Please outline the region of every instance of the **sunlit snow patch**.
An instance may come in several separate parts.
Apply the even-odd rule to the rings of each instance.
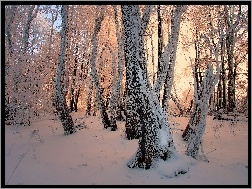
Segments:
[[[172,178],[179,175],[180,174],[186,174],[189,170],[189,166],[194,165],[196,164],[196,160],[192,158],[185,155],[181,155],[177,154],[179,155],[173,156],[165,161],[164,161],[161,159],[159,159],[156,163],[156,169],[159,175],[160,173],[161,177],[162,178]]]

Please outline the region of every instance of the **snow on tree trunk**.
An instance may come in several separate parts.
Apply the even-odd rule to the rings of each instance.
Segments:
[[[186,152],[187,155],[191,156],[196,159],[198,158],[199,152],[199,146],[201,143],[202,137],[204,133],[206,125],[206,119],[208,111],[208,102],[210,97],[213,92],[215,86],[218,81],[220,69],[218,64],[217,69],[217,70],[216,74],[213,74],[213,67],[212,63],[210,63],[207,68],[205,74],[205,76],[199,88],[199,90],[196,94],[195,100],[196,104],[195,113],[194,111],[195,116],[192,118],[193,122],[191,126],[193,130],[188,138],[188,146]],[[196,83],[194,78],[194,84],[196,89]],[[200,98],[198,97],[200,94]]]
[[[76,129],[74,128],[74,124],[71,116],[67,107],[66,100],[63,92],[62,81],[62,77],[64,65],[64,61],[66,44],[66,40],[67,20],[67,12],[65,4],[64,6],[63,4],[61,12],[62,18],[62,22],[61,41],[60,52],[59,56],[57,72],[56,79],[56,109],[58,113],[60,120],[64,129],[64,134],[67,135],[76,132]]]
[[[170,99],[171,90],[173,83],[174,75],[174,71],[176,59],[177,46],[178,42],[180,27],[181,17],[182,13],[186,10],[186,6],[182,5],[177,5],[172,17],[171,24],[171,33],[167,47],[167,56],[169,57],[165,57],[163,53],[161,60],[160,65],[161,66],[165,67],[163,71],[163,74],[166,73],[165,77],[165,81],[162,74],[160,74],[160,78],[162,78],[162,82],[160,84],[161,86],[164,82],[164,91],[162,103],[162,106],[165,112],[169,111],[168,110],[168,103]],[[158,95],[161,88],[155,88]],[[168,61],[165,64],[164,61]]]
[[[131,62],[130,60],[126,60],[125,64],[126,66],[126,104],[126,120],[125,131],[127,139],[131,140],[132,139],[138,139],[139,137],[139,131],[138,124],[140,119],[139,114],[137,114],[135,110],[138,108],[138,102],[135,102],[134,96],[138,91],[134,87],[130,87],[132,80],[133,79],[133,83],[134,82],[134,78],[133,78],[132,77],[132,73],[129,67],[128,67]],[[140,46],[141,50],[139,50],[142,54],[144,53],[143,36],[145,31],[147,27],[148,21],[150,17],[150,11],[151,6],[146,6],[145,10],[143,14],[142,19],[139,18],[139,22],[141,22],[142,23],[135,27],[137,27],[135,32],[141,32],[135,34],[138,35],[139,41],[142,45]],[[144,70],[143,75],[144,73],[144,78],[147,78],[147,70],[146,61],[142,61],[138,63],[142,70]],[[149,88],[151,86],[149,80],[147,80],[147,84]],[[125,40],[129,40],[124,37],[124,48],[125,50],[126,43],[125,45]],[[125,15],[124,19],[127,19],[127,16]],[[144,56],[141,57],[145,60]],[[124,33],[125,31],[125,27],[123,31]],[[138,73],[134,71],[135,72],[134,74]]]
[[[160,65],[161,63],[160,73],[154,85],[154,90],[158,96],[158,94],[159,94],[163,84],[164,84],[166,77],[168,77],[167,81],[167,85],[165,87],[167,88],[167,92],[164,94],[168,97],[165,97],[166,101],[164,105],[165,112],[166,112],[168,107],[166,105],[170,98],[171,88],[173,81],[175,61],[177,46],[179,32],[182,12],[183,13],[185,11],[187,6],[183,5],[177,5],[175,10],[172,16],[171,33],[167,46],[165,48],[163,54],[162,52],[161,60]],[[170,65],[170,70],[169,67],[169,63]]]
[[[122,81],[123,73],[124,57],[123,52],[123,35],[122,31],[120,36],[119,29],[120,27],[118,17],[118,13],[116,7],[117,6],[113,6],[115,18],[116,33],[118,48],[118,79],[116,80],[116,84],[115,89],[116,93],[115,95],[118,100],[116,103],[116,119],[119,121],[124,120],[124,119],[121,112],[122,110],[122,89],[121,85]]]
[[[101,89],[97,72],[95,64],[97,52],[97,36],[100,30],[102,21],[103,21],[104,17],[104,12],[105,10],[103,6],[101,13],[101,15],[95,19],[94,34],[93,32],[92,39],[92,52],[90,61],[91,67],[91,74],[92,78],[96,91],[96,96],[98,103],[99,108],[101,117],[102,118],[102,122],[104,126],[104,128],[106,128],[110,127],[110,122],[107,114],[106,109],[103,98],[102,97]]]
[[[109,49],[112,56],[112,73],[113,77],[112,86],[111,98],[110,105],[110,121],[111,131],[116,131],[117,129],[116,118],[115,111],[117,103],[116,102],[117,96],[117,92],[118,88],[117,83],[116,66],[116,65],[115,55],[111,48],[107,45],[107,46]]]
[[[124,45],[127,75],[128,73],[127,88],[127,106],[135,107],[133,108],[128,116],[135,116],[134,118],[135,122],[131,122],[132,127],[138,128],[139,141],[137,151],[135,155],[128,163],[129,168],[138,167],[148,169],[154,164],[156,159],[161,159],[165,160],[171,156],[175,149],[168,125],[167,119],[160,105],[157,97],[153,90],[149,85],[149,82],[147,76],[146,71],[142,65],[146,64],[143,52],[143,45],[141,37],[142,32],[139,7],[135,5],[122,5],[122,14],[125,38]]]

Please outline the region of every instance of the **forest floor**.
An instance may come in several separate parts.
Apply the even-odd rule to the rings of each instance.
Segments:
[[[207,116],[207,124],[205,133],[203,137],[203,148],[209,162],[205,162],[201,157],[198,161],[183,155],[186,149],[186,143],[181,139],[182,131],[187,125],[189,118],[183,117],[170,117],[172,133],[176,148],[181,157],[177,159],[169,159],[166,161],[160,162],[159,166],[148,170],[140,169],[131,169],[127,167],[126,163],[135,154],[139,140],[126,140],[124,134],[124,128],[125,122],[118,122],[119,129],[113,132],[108,129],[104,129],[100,118],[91,116],[86,118],[83,113],[73,113],[73,119],[80,123],[85,121],[86,127],[79,127],[75,134],[64,136],[60,122],[57,120],[46,119],[33,122],[31,126],[21,127],[10,125],[5,125],[5,184],[12,185],[248,185],[248,122],[242,118],[238,122],[214,120],[212,116]],[[187,173],[174,176],[174,172],[181,168],[187,170]]]

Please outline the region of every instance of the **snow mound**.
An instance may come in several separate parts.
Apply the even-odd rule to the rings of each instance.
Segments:
[[[185,155],[175,155],[177,156],[173,156],[165,161],[160,159],[156,162],[156,166],[157,172],[160,176],[161,174],[161,178],[172,178],[179,175],[180,174],[184,174],[188,172],[189,170],[189,166],[194,165],[196,164],[196,160]]]

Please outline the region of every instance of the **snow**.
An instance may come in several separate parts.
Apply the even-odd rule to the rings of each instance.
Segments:
[[[213,120],[213,116],[208,116],[206,131],[203,137],[203,142],[205,153],[210,163],[204,162],[200,157],[198,161],[190,157],[183,155],[186,149],[186,143],[181,139],[182,131],[179,129],[185,129],[188,122],[189,118],[179,117],[170,117],[171,129],[172,134],[177,151],[180,155],[171,157],[166,161],[158,160],[153,168],[146,170],[138,168],[132,169],[128,168],[126,164],[134,154],[138,145],[138,140],[125,140],[124,129],[125,122],[118,122],[118,130],[114,132],[104,129],[102,125],[101,118],[92,116],[88,117],[84,117],[85,114],[81,112],[73,113],[73,119],[80,124],[85,122],[85,127],[78,127],[77,132],[71,135],[65,136],[60,122],[46,118],[40,121],[32,122],[30,127],[19,127],[12,125],[5,125],[5,185],[9,179],[9,185],[76,185],[188,185],[230,185],[248,185],[248,122],[244,121],[239,121],[233,125],[230,121],[225,121]],[[184,174],[177,174],[181,171],[188,171]]]

